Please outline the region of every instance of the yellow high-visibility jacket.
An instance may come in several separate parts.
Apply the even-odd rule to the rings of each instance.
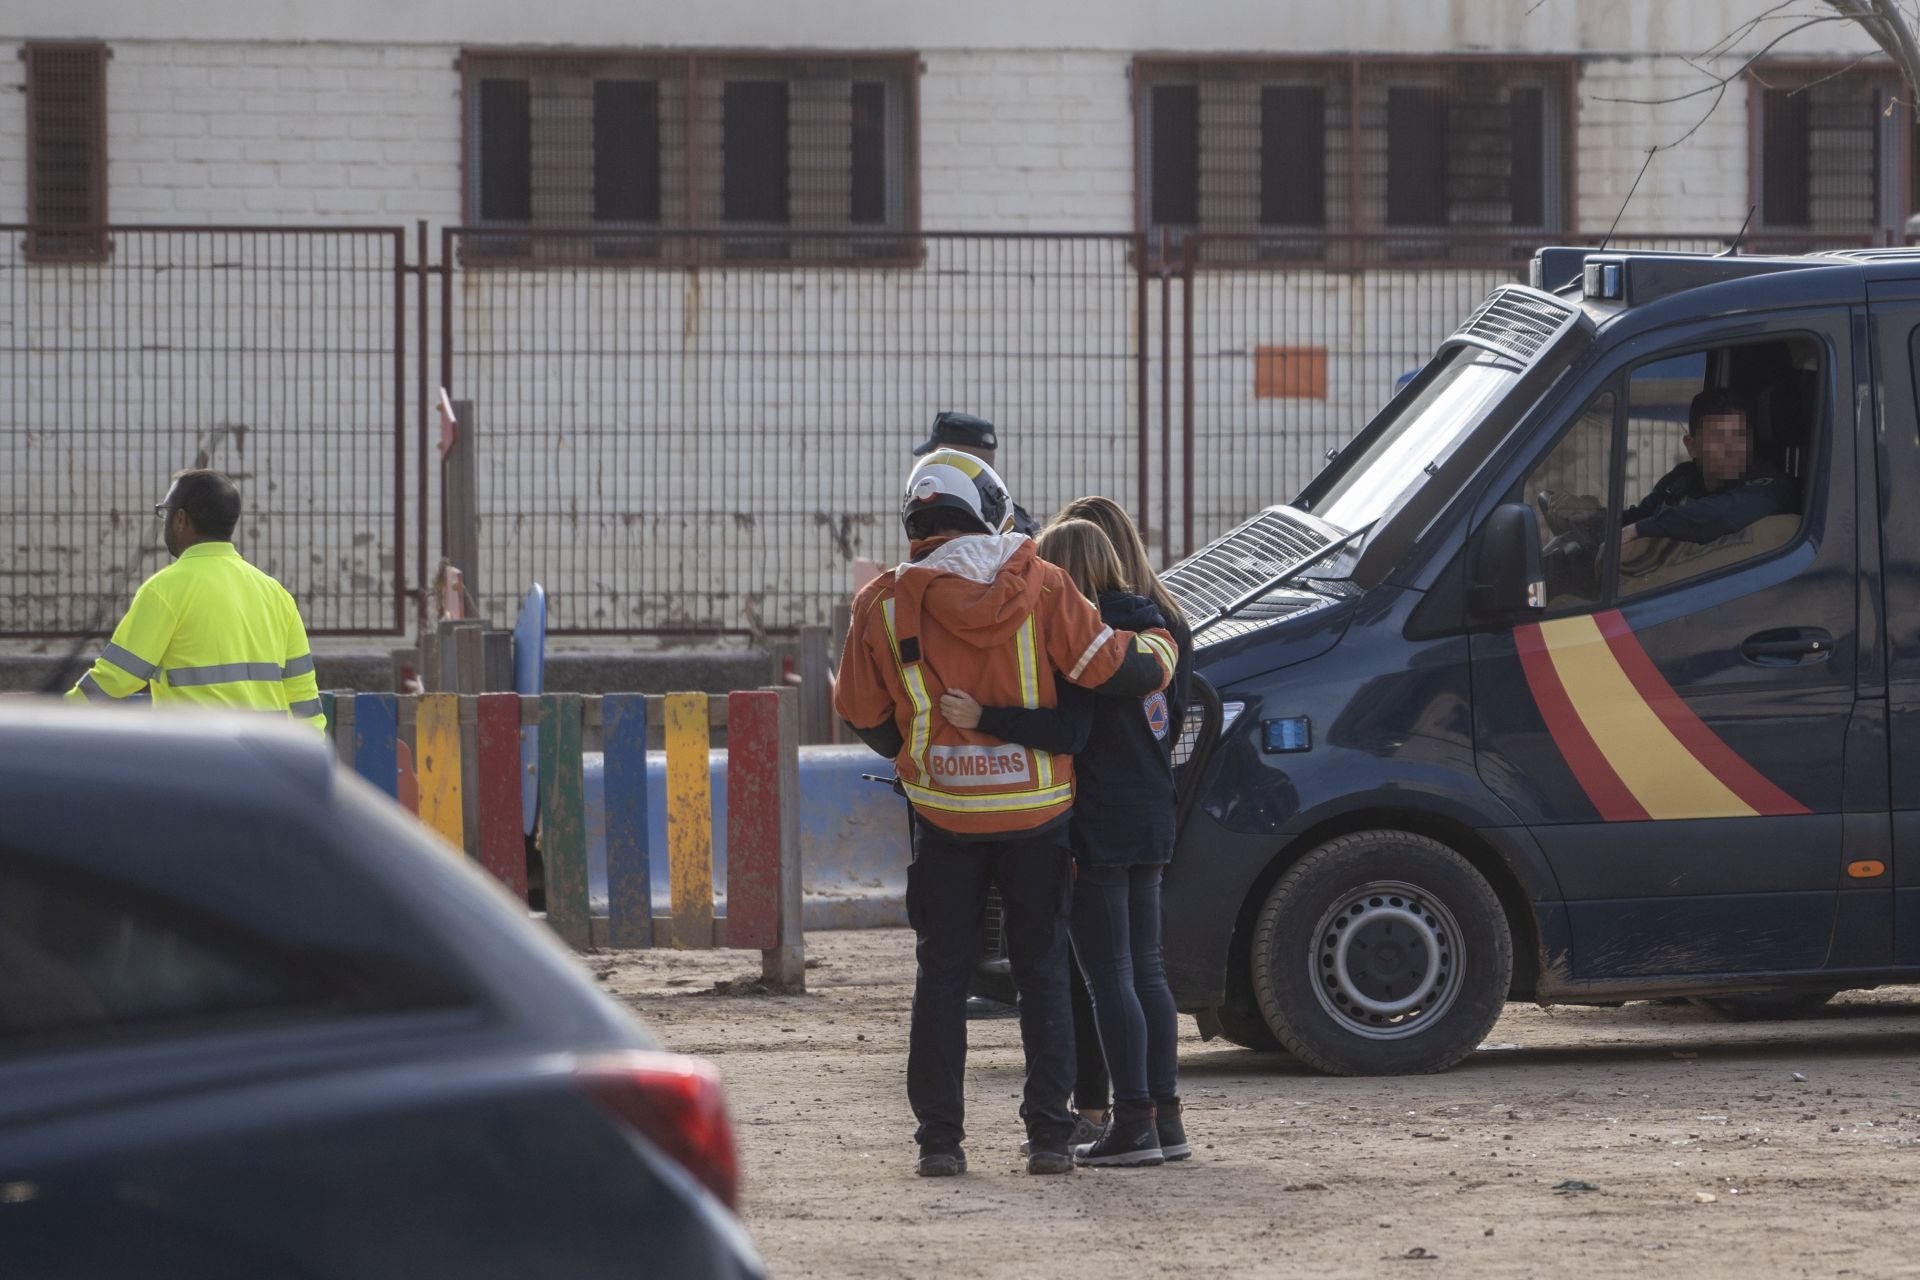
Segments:
[[[284,713],[323,732],[325,723],[306,631],[294,600],[280,583],[242,558],[230,542],[205,542],[188,547],[176,561],[155,573],[142,585],[102,654],[66,697],[104,703],[147,698],[157,703]]]

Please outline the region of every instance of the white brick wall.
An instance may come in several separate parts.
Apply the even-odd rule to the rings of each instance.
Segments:
[[[360,222],[451,221],[459,212],[459,81],[453,68],[458,49],[381,49],[376,47],[115,42],[109,72],[109,207],[115,221],[299,222],[344,219]],[[16,219],[24,209],[24,186],[0,180],[0,208]]]
[[[1133,146],[1128,56],[1115,53],[955,53],[925,53],[926,71],[921,83],[921,156],[923,224],[931,229],[1123,231],[1132,226]]]

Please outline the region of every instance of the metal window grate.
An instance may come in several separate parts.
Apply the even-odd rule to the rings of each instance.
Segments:
[[[1897,78],[1882,66],[1859,67],[1787,65],[1754,68],[1749,109],[1755,121],[1751,161],[1756,175],[1759,235],[1748,238],[1748,251],[1767,252],[1777,247],[1765,232],[1871,235],[1886,242],[1897,242],[1909,212],[1910,140],[1902,118],[1907,113],[1906,96]]]
[[[1136,136],[1140,226],[1176,245],[1196,231],[1206,237],[1200,266],[1269,262],[1476,261],[1522,258],[1530,243],[1570,220],[1572,167],[1569,161],[1574,69],[1565,59],[1440,60],[1287,58],[1219,61],[1147,57],[1136,62],[1141,122]],[[1526,232],[1501,245],[1495,235]]]
[[[898,234],[916,228],[914,58],[897,55],[810,56],[469,53],[463,60],[469,219],[492,233],[463,241],[468,259],[565,265],[612,258],[639,260],[695,255],[728,262],[911,259],[918,246]],[[725,228],[724,239],[640,238],[632,232],[668,227],[678,230]],[[530,238],[515,231],[572,229],[625,234]]]
[[[1273,507],[1248,521],[1163,574],[1163,581],[1188,617],[1195,621],[1219,615],[1220,610],[1328,544],[1328,539],[1287,512]]]
[[[105,255],[107,243],[103,228],[106,218],[105,46],[101,44],[33,43],[25,46],[28,147],[28,254],[37,259],[97,260]]]
[[[1530,362],[1577,313],[1574,308],[1552,297],[1525,289],[1510,287],[1494,291],[1455,332],[1454,338],[1470,340],[1476,345],[1488,347],[1522,362]]]

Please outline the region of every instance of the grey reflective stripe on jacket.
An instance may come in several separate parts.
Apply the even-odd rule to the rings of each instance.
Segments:
[[[117,644],[109,643],[102,652],[101,657],[139,679],[151,680],[159,669],[156,665],[148,662]]]
[[[310,718],[322,714],[324,704],[318,699],[314,699],[291,704],[288,709],[288,714],[294,718]]]
[[[283,668],[278,663],[226,663],[206,666],[168,669],[165,673],[167,683],[175,688],[247,681],[278,682],[284,678]]]

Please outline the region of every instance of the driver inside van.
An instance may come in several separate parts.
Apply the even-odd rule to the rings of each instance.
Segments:
[[[1798,485],[1792,477],[1769,462],[1755,457],[1748,415],[1740,400],[1728,389],[1709,389],[1696,395],[1690,405],[1685,447],[1689,457],[1661,479],[1645,499],[1621,512],[1621,550],[1642,539],[1665,538],[1688,543],[1708,543],[1741,530],[1769,516],[1798,512]]]

